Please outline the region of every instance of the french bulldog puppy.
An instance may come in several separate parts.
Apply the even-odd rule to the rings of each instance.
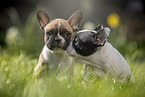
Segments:
[[[68,54],[71,56],[76,57],[87,64],[96,72],[99,77],[103,77],[104,76],[109,72],[109,74],[113,77],[117,77],[122,81],[129,81],[133,82],[134,80],[134,78],[131,72],[130,67],[122,55],[108,42],[107,41],[108,38],[110,33],[110,29],[106,27],[107,28],[103,28],[103,25],[98,25],[95,30],[82,30],[78,32],[77,33],[73,41],[72,41],[67,49]],[[86,70],[90,70],[86,67],[85,68]]]
[[[50,72],[53,76],[56,73],[62,74],[67,73],[73,74],[73,58],[69,56],[66,50],[69,44],[72,40],[73,32],[77,31],[78,30],[83,17],[83,15],[81,11],[78,11],[72,14],[72,16],[67,20],[57,18],[57,19],[52,20],[49,15],[45,12],[41,10],[37,12],[37,18],[39,22],[40,26],[40,28],[44,30],[44,40],[45,44],[39,57],[39,60],[37,66],[36,64],[34,71],[36,76],[37,75],[40,77],[45,74],[50,74]]]

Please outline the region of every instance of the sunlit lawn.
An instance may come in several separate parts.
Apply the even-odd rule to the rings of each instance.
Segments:
[[[69,76],[62,78],[61,77],[57,79],[55,77],[51,76],[52,77],[47,77],[43,79],[35,81],[35,79],[33,76],[33,70],[38,60],[33,58],[30,56],[26,55],[24,51],[15,51],[7,50],[0,54],[0,97],[145,97],[145,62],[134,61],[133,58],[127,57],[126,58],[128,62],[129,63],[133,74],[136,80],[137,81],[133,84],[125,83],[121,83],[117,80],[112,80],[109,76],[109,74],[106,78],[98,80],[94,75],[94,78],[88,82],[89,81],[83,81],[82,79],[84,70],[83,65],[82,63],[77,62],[75,66],[75,73],[70,83],[68,81]],[[13,53],[11,55],[11,52],[15,52]]]

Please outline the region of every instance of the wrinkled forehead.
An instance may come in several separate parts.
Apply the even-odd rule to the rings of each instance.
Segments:
[[[49,30],[56,29],[61,30],[65,29],[70,32],[73,33],[73,31],[67,20],[61,19],[56,19],[52,21],[48,24],[46,26],[44,29],[46,30],[44,31]]]
[[[91,30],[81,30],[77,32],[77,34],[82,33],[86,32],[85,33],[87,32],[90,33],[97,33],[97,31]]]

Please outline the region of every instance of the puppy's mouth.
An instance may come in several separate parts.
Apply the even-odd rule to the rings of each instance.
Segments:
[[[52,52],[57,53],[62,53],[66,50],[60,48],[56,48],[52,50],[54,51]]]
[[[62,52],[66,50],[68,45],[65,43],[60,43],[62,42],[58,43],[54,41],[55,42],[49,42],[49,40],[46,44],[49,49],[55,52]]]

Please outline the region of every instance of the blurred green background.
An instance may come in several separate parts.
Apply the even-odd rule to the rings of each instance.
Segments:
[[[145,0],[5,0],[0,3],[0,97],[125,97],[145,97],[145,58]],[[53,18],[61,18],[68,19],[74,11],[80,10],[84,13],[84,18],[82,23],[80,29],[94,29],[98,24],[102,24],[106,27],[110,27],[111,31],[108,41],[123,55],[130,66],[133,75],[134,75],[136,82],[135,84],[124,83],[120,83],[117,79],[112,78],[108,75],[103,79],[96,79],[99,77],[93,76],[94,78],[88,82],[84,80],[83,83],[84,64],[76,60],[74,76],[69,84],[68,82],[69,76],[56,80],[55,76],[49,77],[36,81],[33,72],[35,65],[37,64],[39,55],[44,45],[44,32],[40,28],[36,16],[37,11],[41,9],[45,11]]]
[[[37,59],[39,55],[44,44],[43,39],[44,32],[40,29],[36,16],[37,11],[41,9],[47,12],[53,19],[56,18],[61,18],[68,19],[70,15],[74,12],[78,10],[82,11],[84,15],[84,17],[80,30],[83,29],[94,29],[98,24],[102,24],[111,28],[111,33],[109,38],[109,42],[111,42],[113,46],[119,50],[123,55],[132,56],[134,53],[139,52],[137,58],[141,61],[143,61],[145,57],[145,22],[145,1],[143,0],[119,0],[121,1],[113,0],[20,0],[14,0],[8,1],[10,0],[6,0],[0,4],[0,48],[1,52],[8,48],[12,49],[12,53],[16,50],[21,50],[25,51],[28,55],[33,55],[31,56]]]

